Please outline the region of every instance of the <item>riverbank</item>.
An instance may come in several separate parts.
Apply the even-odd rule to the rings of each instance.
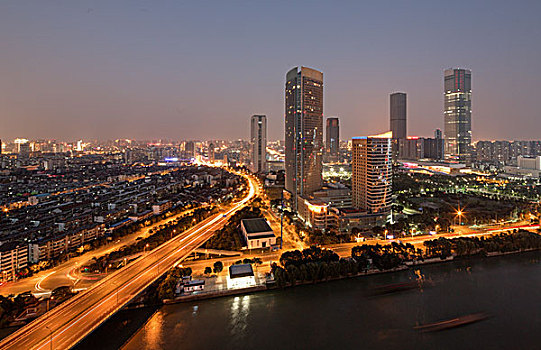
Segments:
[[[531,278],[541,273],[541,254],[537,251],[520,254],[504,255],[497,259],[459,259],[443,264],[429,264],[395,272],[370,275],[360,279],[344,279],[327,283],[300,286],[296,288],[272,289],[265,292],[164,306],[121,348],[125,350],[146,349],[176,349],[193,350],[213,348],[222,349],[289,349],[300,348],[321,349],[416,349],[499,348],[537,348],[539,339],[537,330],[541,325],[537,292],[541,286],[541,280]],[[477,312],[488,312],[492,318],[465,327],[429,334],[416,331],[415,326],[472,314]],[[373,295],[377,287],[405,283],[416,276],[421,276],[431,284],[399,293]]]
[[[484,255],[451,256],[446,258],[431,258],[420,261],[406,261],[403,266],[387,270],[369,269],[355,274],[351,274],[343,276],[331,277],[325,279],[309,281],[296,281],[294,284],[288,283],[283,286],[279,287],[272,280],[262,284],[250,287],[238,289],[221,290],[214,292],[206,292],[181,296],[170,299],[164,299],[163,302],[165,305],[212,299],[230,296],[235,296],[255,293],[275,289],[280,289],[314,284],[375,275],[392,273],[433,264],[439,264],[468,259],[474,259],[512,255],[537,251],[541,249],[527,249],[510,252],[495,252]]]

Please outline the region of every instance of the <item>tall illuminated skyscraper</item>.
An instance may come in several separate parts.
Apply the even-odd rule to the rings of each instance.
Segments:
[[[251,118],[251,159],[252,171],[255,173],[261,173],[266,172],[267,168],[266,163],[266,156],[267,134],[267,119],[265,115],[253,115]]]
[[[372,214],[378,213],[383,214],[390,212],[392,200],[392,151],[391,132],[374,136],[362,137],[354,137],[352,140],[352,203],[354,207]]]
[[[285,97],[285,165],[286,177],[285,186],[286,190],[291,193],[294,209],[297,209],[297,196],[307,196],[322,187],[323,125],[323,73],[307,67],[295,67],[286,74]]]
[[[447,69],[444,73],[444,124],[445,158],[447,159],[467,162],[471,161],[471,142],[472,138],[471,117],[471,71],[466,69]]]
[[[327,155],[330,161],[337,161],[339,153],[339,119],[336,117],[331,117],[326,119],[326,141],[325,146]]]

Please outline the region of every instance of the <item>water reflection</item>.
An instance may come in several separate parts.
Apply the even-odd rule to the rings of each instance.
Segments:
[[[144,340],[146,344],[145,348],[150,349],[160,349],[162,348],[161,344],[162,340],[163,327],[164,321],[164,315],[162,309],[153,315],[148,322],[144,328],[145,330],[145,336]]]
[[[230,324],[231,334],[238,337],[242,337],[246,336],[246,330],[248,326],[248,318],[250,306],[250,295],[246,295],[241,297],[235,297],[231,303]],[[240,341],[240,338],[235,339]]]
[[[228,297],[195,303],[166,306],[150,320],[148,324],[129,341],[126,350],[153,349],[259,349],[263,350],[286,349],[432,349],[445,350],[468,349],[539,349],[539,329],[541,325],[541,299],[538,292],[541,287],[541,251],[521,255],[487,259],[476,259],[424,266],[405,271],[267,292],[245,296]],[[483,310],[494,316],[483,322],[477,322],[439,332],[423,333],[415,331],[414,327],[473,314]],[[393,286],[400,289],[402,284],[416,281],[422,285],[408,291],[386,294],[376,298],[362,297],[378,286]]]

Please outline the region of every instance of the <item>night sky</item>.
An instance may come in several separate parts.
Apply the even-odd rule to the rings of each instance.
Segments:
[[[301,64],[324,71],[325,83],[324,115],[340,117],[342,139],[384,131],[389,127],[388,94],[397,91],[408,92],[408,131],[409,135],[432,136],[434,128],[443,128],[443,69],[453,67],[472,69],[473,101],[472,125],[474,139],[541,139],[541,68],[541,1],[295,1],[42,1],[0,1],[0,138],[55,138],[60,140],[129,138],[148,139],[225,139],[248,138],[249,118],[253,113],[268,115],[269,139],[283,139],[284,89],[286,71]]]

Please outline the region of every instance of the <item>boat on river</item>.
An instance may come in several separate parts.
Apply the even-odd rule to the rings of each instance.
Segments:
[[[382,295],[402,292],[405,291],[419,288],[419,282],[416,280],[412,281],[410,281],[380,286],[375,287],[372,292],[372,295]]]
[[[417,330],[423,332],[433,332],[445,330],[462,326],[470,324],[481,321],[487,318],[489,316],[485,313],[476,313],[457,317],[452,319],[444,320],[414,327]]]

